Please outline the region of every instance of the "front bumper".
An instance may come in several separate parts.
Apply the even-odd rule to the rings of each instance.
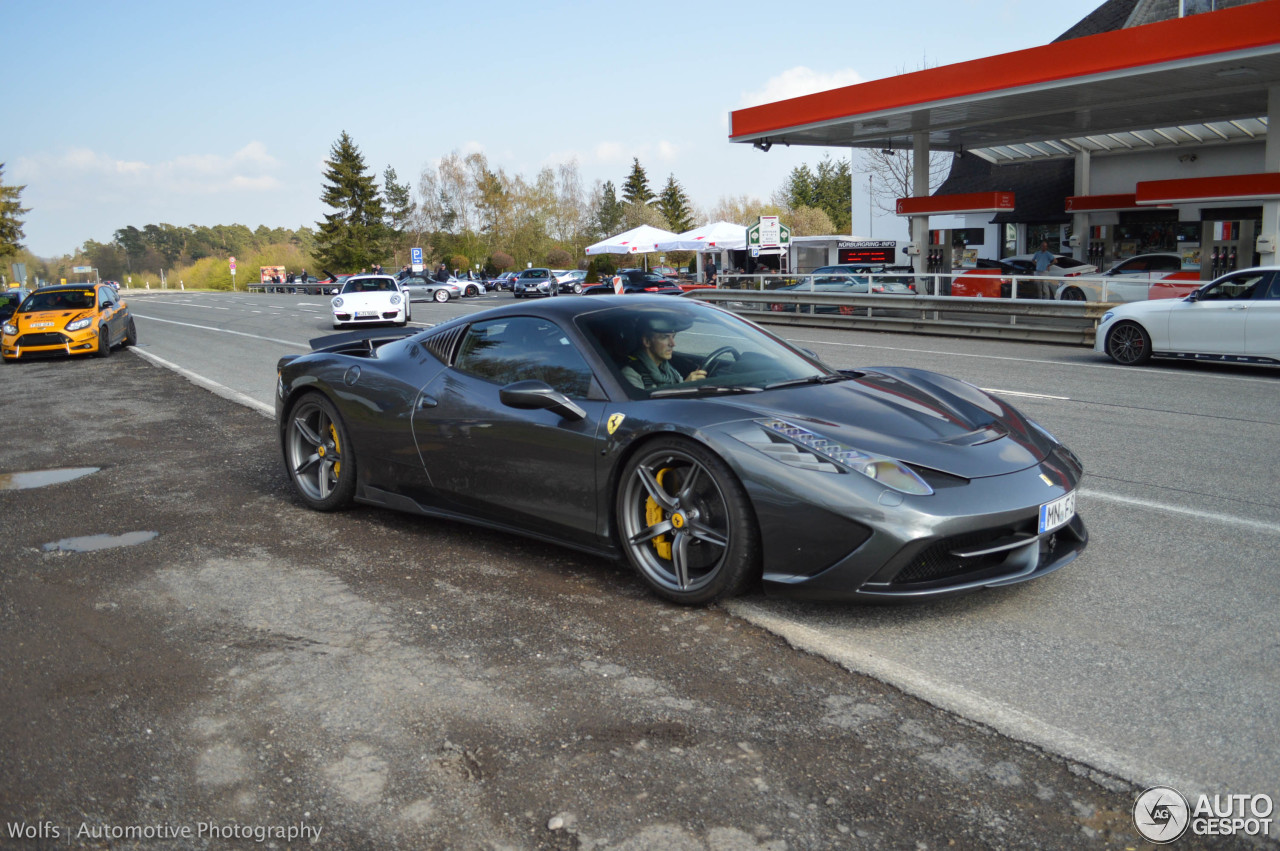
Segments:
[[[1089,536],[1079,512],[1066,523],[1042,534],[1038,532],[1040,506],[1079,489],[1079,475],[1063,475],[1070,466],[1056,453],[1037,466],[1010,474],[972,480],[961,486],[940,489],[928,497],[905,497],[898,506],[879,504],[874,508],[858,502],[827,504],[824,510],[845,523],[855,522],[865,533],[849,543],[852,548],[828,565],[803,574],[781,560],[766,561],[764,581],[767,592],[795,598],[858,602],[902,602],[963,594],[981,589],[1024,582],[1050,574],[1075,560],[1086,548]],[[1047,486],[1042,475],[1059,484]]]
[[[63,357],[80,354],[90,354],[97,353],[99,349],[99,336],[97,327],[91,327],[74,332],[58,331],[27,332],[14,336],[4,335],[0,340],[0,355],[9,360],[49,358]]]

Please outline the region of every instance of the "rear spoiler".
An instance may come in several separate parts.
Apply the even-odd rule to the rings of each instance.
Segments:
[[[378,329],[365,329],[328,335],[311,339],[308,343],[313,351],[327,351],[350,347],[356,343],[365,342],[369,351],[373,351],[380,346],[421,332],[421,328],[398,328],[392,329],[380,328]]]

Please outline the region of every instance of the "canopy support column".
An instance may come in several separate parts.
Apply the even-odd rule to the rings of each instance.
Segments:
[[[1090,216],[1088,212],[1075,212],[1072,219],[1072,237],[1073,241],[1072,256],[1077,260],[1083,261],[1088,251],[1089,227]],[[1091,191],[1091,153],[1085,150],[1077,152],[1075,159],[1074,189],[1076,196],[1088,196]]]
[[[912,164],[912,197],[926,197],[929,193],[929,158],[928,135],[923,132],[917,132],[913,135]],[[925,273],[927,269],[927,257],[926,250],[928,242],[929,215],[913,215],[910,220],[910,236],[913,256],[912,261],[913,270],[917,273]],[[936,289],[936,281],[930,283],[930,290]],[[939,293],[930,292],[935,295]]]
[[[1277,130],[1276,122],[1280,117],[1280,86],[1271,86],[1268,91],[1268,131],[1265,146],[1263,171],[1271,173],[1280,172],[1280,134]],[[1263,213],[1260,237],[1269,238],[1271,251],[1260,252],[1259,263],[1264,266],[1276,264],[1280,259],[1277,249],[1280,245],[1280,199],[1263,200]]]

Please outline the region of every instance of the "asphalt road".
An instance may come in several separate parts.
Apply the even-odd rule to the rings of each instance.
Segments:
[[[1079,506],[1094,538],[1082,560],[1044,581],[952,601],[905,608],[798,605],[758,598],[729,603],[728,610],[807,649],[1012,736],[1142,785],[1170,784],[1186,792],[1266,794],[1280,800],[1280,705],[1280,623],[1274,603],[1280,512],[1275,473],[1280,451],[1280,373],[1183,363],[1136,369],[1118,368],[1085,348],[792,328],[784,333],[838,367],[894,363],[937,369],[999,393],[1052,430],[1083,458],[1088,473]],[[131,297],[144,351],[269,409],[275,382],[271,366],[280,353],[306,351],[308,338],[332,332],[324,298],[169,293]],[[433,323],[510,299],[505,294],[440,304],[415,303],[414,323]]]

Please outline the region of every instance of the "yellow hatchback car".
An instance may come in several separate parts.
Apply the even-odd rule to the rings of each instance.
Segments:
[[[0,339],[0,355],[7,361],[85,354],[107,357],[115,345],[131,346],[137,343],[136,327],[127,306],[113,287],[106,284],[84,284],[47,287],[37,290],[25,298],[14,314],[4,322]]]

